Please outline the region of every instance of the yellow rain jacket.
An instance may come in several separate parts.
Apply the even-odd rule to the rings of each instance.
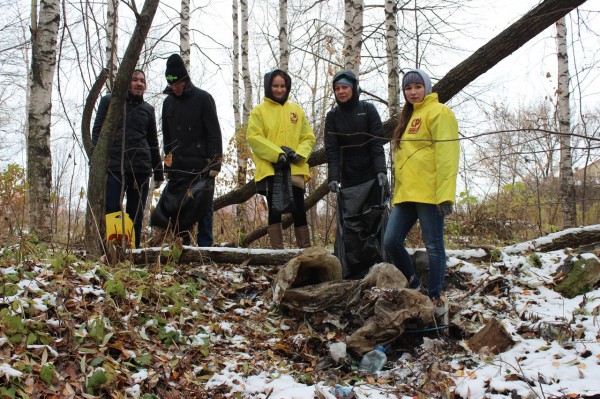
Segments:
[[[455,198],[460,149],[458,138],[458,126],[455,116],[451,110],[443,104],[439,103],[437,93],[431,93],[425,97],[423,102],[414,104],[413,114],[401,139],[401,143],[394,153],[395,171],[395,183],[393,199],[393,204],[398,204],[404,202],[415,202],[433,204],[439,204],[446,201],[454,202]]]
[[[271,163],[276,163],[280,155],[284,153],[280,146],[288,146],[305,159],[297,164],[291,164],[291,175],[303,175],[305,183],[311,179],[307,161],[311,154],[315,143],[315,136],[302,108],[297,104],[287,101],[282,105],[266,97],[263,102],[252,109],[249,119],[246,137],[253,152],[253,160],[256,166],[255,175],[256,183],[268,176],[274,175],[274,169]]]

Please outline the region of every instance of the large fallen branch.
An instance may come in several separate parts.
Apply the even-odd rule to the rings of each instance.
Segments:
[[[241,264],[245,262],[256,265],[283,265],[302,251],[298,249],[280,250],[214,247],[207,248],[184,247],[179,263],[197,263],[210,262],[232,264]],[[522,254],[533,251],[542,252],[600,244],[600,224],[573,228],[545,236],[529,241],[497,249],[508,254]],[[471,262],[489,260],[491,248],[486,248],[461,250],[447,250],[447,256],[459,258]],[[133,258],[135,264],[147,264],[156,262],[162,251],[158,248],[149,248],[141,250],[134,251]],[[168,251],[161,256],[161,262],[165,262],[169,259]]]

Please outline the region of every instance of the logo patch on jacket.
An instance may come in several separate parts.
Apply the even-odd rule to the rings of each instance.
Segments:
[[[412,121],[410,127],[408,131],[408,134],[417,134],[420,126],[421,124],[421,118],[419,118]]]
[[[292,124],[296,124],[298,121],[298,117],[297,113],[293,112],[291,112],[290,115],[290,120]]]

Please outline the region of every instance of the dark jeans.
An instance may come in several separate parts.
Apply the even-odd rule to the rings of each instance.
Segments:
[[[133,221],[135,236],[135,244],[136,248],[140,248],[143,217],[143,213],[148,195],[149,187],[150,174],[146,173],[135,173],[133,174],[125,174],[124,179],[124,185],[123,189],[126,197],[126,204],[125,211]],[[107,177],[105,205],[106,214],[121,211],[121,202],[120,204],[122,186],[121,181],[121,176],[113,172],[109,171]]]
[[[300,227],[308,225],[307,221],[304,202],[304,196],[305,190],[296,186],[292,186],[292,190],[294,201],[295,209],[292,213],[293,218],[295,227]],[[276,212],[272,210],[272,189],[267,193],[268,211],[268,224],[270,225],[274,224],[281,223],[282,219],[282,212]]]
[[[410,288],[415,288],[419,284],[412,261],[404,245],[407,235],[418,219],[419,220],[422,233],[429,259],[429,269],[428,296],[432,299],[439,299],[446,272],[446,257],[443,238],[444,222],[444,217],[438,213],[437,205],[411,202],[406,202],[394,205],[386,229],[384,240],[384,247],[393,263],[404,275],[410,281],[412,275],[416,278]]]
[[[197,245],[200,247],[211,247],[213,244],[213,224],[214,204],[212,204],[207,214],[202,220],[198,222],[197,231]]]

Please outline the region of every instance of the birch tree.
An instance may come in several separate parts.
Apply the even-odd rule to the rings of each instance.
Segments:
[[[190,72],[190,0],[181,0],[180,21],[180,53],[187,71]]]
[[[399,110],[399,98],[400,86],[399,69],[398,28],[396,20],[396,15],[398,11],[395,0],[385,0],[385,9],[386,43],[386,53],[388,80],[388,114],[392,116],[397,114]]]
[[[289,68],[289,59],[290,55],[288,39],[288,26],[287,22],[288,4],[287,0],[279,0],[279,43],[280,53],[279,68],[287,72]]]
[[[40,0],[39,16],[37,2],[33,0],[31,10],[31,44],[32,48],[31,63],[31,81],[29,89],[30,93],[28,112],[27,157],[27,173],[30,219],[29,224],[31,231],[36,232],[41,239],[48,239],[51,235],[51,217],[50,200],[52,180],[52,161],[50,144],[51,122],[52,88],[56,62],[56,48],[60,17],[60,4],[58,0]]]
[[[361,51],[362,45],[363,17],[364,5],[363,0],[344,0],[344,48],[343,52],[344,60],[344,69],[350,70],[354,71],[357,77],[359,76]]]
[[[239,15],[238,0],[232,0],[232,34],[233,38],[232,55],[232,77],[233,85],[232,89],[233,99],[233,109],[235,125],[235,129],[237,130],[241,124],[240,103],[239,105],[240,93],[239,89],[240,85],[239,74],[239,31]]]
[[[242,15],[241,26],[242,39],[241,44],[242,73],[244,85],[245,95],[243,110],[243,117],[242,121],[245,125],[248,121],[252,106],[252,86],[249,65],[249,38],[248,23],[249,17],[248,4],[248,0],[240,0],[240,6]]]
[[[558,110],[557,108],[560,137],[560,189],[562,201],[562,210],[564,227],[568,228],[577,226],[577,216],[571,147],[570,116],[570,108],[569,73],[567,43],[567,30],[564,16],[556,22],[558,70],[558,85],[557,89],[558,101]]]
[[[118,10],[119,0],[108,0],[107,11],[107,37],[106,52],[108,76],[107,85],[109,91],[112,91],[114,80],[114,78],[118,68],[118,55],[117,51],[118,37]]]

